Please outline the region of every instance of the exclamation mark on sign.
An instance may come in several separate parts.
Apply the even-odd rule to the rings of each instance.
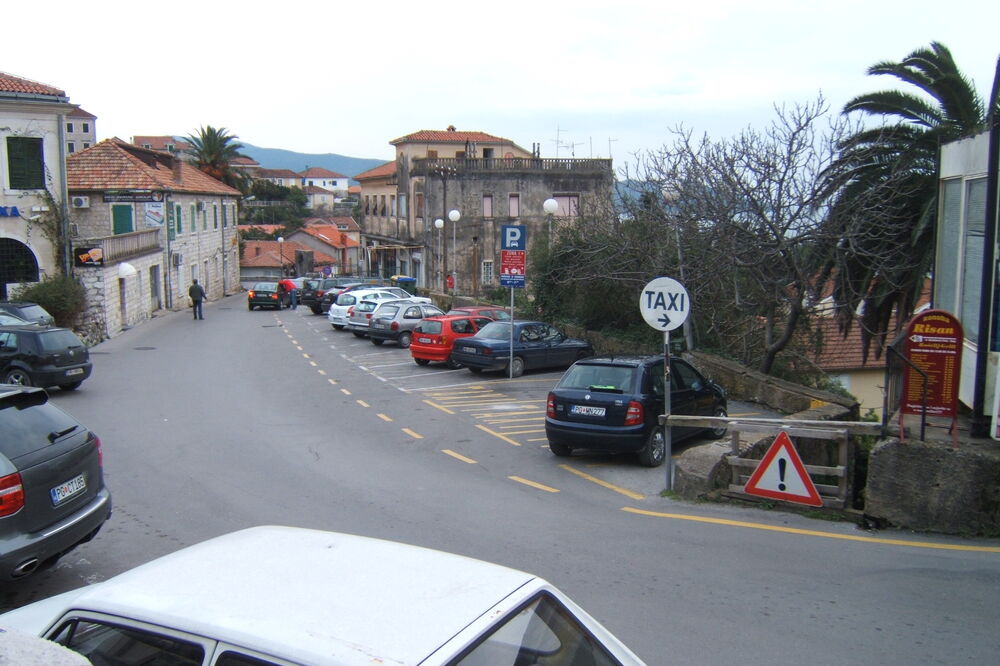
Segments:
[[[782,457],[778,459],[779,475],[779,483],[778,488],[781,492],[786,490],[786,486],[784,482],[787,462],[785,458]]]

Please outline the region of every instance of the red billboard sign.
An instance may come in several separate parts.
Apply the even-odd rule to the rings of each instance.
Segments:
[[[942,310],[927,310],[915,316],[907,328],[905,340],[905,357],[927,375],[926,414],[930,416],[956,417],[962,351],[964,334],[961,324],[952,314]],[[923,414],[924,380],[920,373],[906,365],[904,369],[901,412],[905,414]]]

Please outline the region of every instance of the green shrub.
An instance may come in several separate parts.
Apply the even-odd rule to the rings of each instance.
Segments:
[[[85,288],[74,277],[61,276],[49,277],[40,282],[29,285],[20,289],[16,293],[15,299],[37,303],[54,317],[56,325],[71,328],[76,322],[78,317],[87,307]]]

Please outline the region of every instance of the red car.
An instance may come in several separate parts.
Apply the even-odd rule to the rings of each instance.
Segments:
[[[493,320],[483,316],[471,316],[467,314],[446,314],[427,318],[420,321],[414,329],[409,349],[416,365],[428,365],[431,361],[447,363],[449,368],[459,368],[462,364],[454,363],[450,358],[455,340],[473,335],[482,327]]]
[[[511,317],[508,311],[502,307],[489,305],[490,306],[461,306],[455,307],[445,313],[451,315],[477,316],[486,317],[495,320],[509,320]]]

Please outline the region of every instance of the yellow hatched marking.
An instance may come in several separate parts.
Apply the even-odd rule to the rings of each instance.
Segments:
[[[509,479],[522,484],[541,490],[552,493],[556,493],[560,492],[559,490],[533,481],[528,480],[518,476],[508,476]]]
[[[521,446],[520,443],[492,430],[481,425],[477,424],[476,427],[490,434],[515,446]]]
[[[454,415],[455,412],[443,406],[429,400],[424,400],[425,403],[448,414]]]
[[[423,439],[422,435],[408,428],[403,428],[402,431],[415,439]]]
[[[513,423],[515,424],[533,422],[544,421],[545,417],[543,416],[536,416],[538,417],[522,418],[498,419],[482,419],[488,424],[493,425],[497,425],[509,423]]]
[[[457,453],[449,449],[445,449],[441,452],[461,461],[471,464],[476,464],[477,461]]]
[[[585,473],[566,464],[560,464],[561,468],[584,479],[608,489],[626,496],[635,500],[640,500],[644,499],[644,495],[612,484]]]

